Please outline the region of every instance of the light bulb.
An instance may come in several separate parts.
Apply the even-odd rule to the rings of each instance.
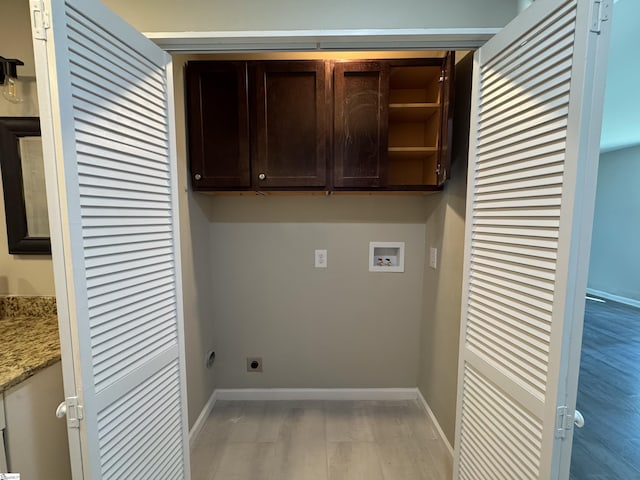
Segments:
[[[17,67],[25,64],[18,59],[8,59],[0,56],[0,80],[3,97],[11,103],[19,103],[23,101],[22,94],[22,87],[21,83],[18,79],[17,71]]]
[[[12,103],[20,103],[23,101],[20,82],[17,78],[6,75],[4,81],[2,88],[3,97],[7,100]]]

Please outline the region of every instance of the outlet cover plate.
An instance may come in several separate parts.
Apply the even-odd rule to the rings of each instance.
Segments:
[[[324,249],[317,250],[319,249],[315,250],[315,268],[327,268],[327,251],[328,250]]]
[[[438,257],[438,249],[435,247],[430,247],[429,262],[429,266],[433,269],[437,269]]]

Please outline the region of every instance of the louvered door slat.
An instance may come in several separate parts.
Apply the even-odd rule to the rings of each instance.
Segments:
[[[111,310],[106,310],[100,315],[95,316],[92,323],[92,335],[100,335],[106,331],[116,329],[123,324],[135,321],[135,319],[146,314],[160,309],[166,305],[171,305],[175,307],[175,299],[171,297],[170,291],[165,289],[164,291],[153,292],[155,295],[144,297],[125,305],[120,308],[118,316],[111,315]]]
[[[518,51],[518,62],[513,62],[513,56],[505,57],[505,61],[497,63],[491,66],[486,66],[487,71],[486,78],[489,83],[483,93],[482,106],[487,107],[485,102],[494,100],[502,93],[509,92],[509,95],[517,95],[509,86],[509,78],[519,77],[524,87],[532,88],[534,84],[529,83],[532,78],[544,78],[558,64],[563,62],[565,58],[570,57],[573,40],[573,34],[575,27],[575,14],[564,17],[556,26],[545,31],[541,41],[528,43],[526,53]],[[500,78],[493,77],[492,70],[501,70]],[[536,72],[544,74],[536,76]]]
[[[508,315],[503,315],[497,316],[495,311],[476,302],[470,305],[469,312],[482,320],[477,324],[482,324],[483,328],[495,330],[502,330],[508,335],[511,342],[526,350],[533,356],[543,360],[549,351],[548,340],[549,336],[543,332],[535,329],[516,321],[512,321]]]
[[[153,116],[161,106],[151,97],[149,99],[145,90],[137,86],[129,86],[130,81],[126,77],[114,79],[113,72],[106,68],[104,64],[96,60],[95,56],[90,51],[82,52],[82,46],[74,45],[69,52],[69,57],[71,64],[79,75],[74,81],[74,83],[83,80],[102,90],[104,95],[108,92],[118,97],[134,103],[148,115]]]
[[[128,174],[139,175],[146,178],[169,179],[169,172],[156,163],[147,163],[149,160],[128,156],[119,158],[112,152],[107,152],[95,148],[91,154],[79,148],[78,164],[84,167],[90,167],[99,161],[102,168],[106,168]]]
[[[535,69],[528,69],[526,77],[522,78],[522,88],[526,88],[533,96],[537,96],[560,85],[564,85],[570,79],[571,71],[571,57],[552,58],[547,59],[543,58],[539,60],[547,60],[549,63],[542,72]],[[495,98],[484,97],[484,102],[482,106],[485,111],[484,116],[495,110],[503,108],[507,105],[513,107],[515,102],[519,107],[524,99],[518,97],[518,92],[511,89],[507,83],[495,92]],[[570,38],[564,41],[570,44]]]
[[[537,53],[537,46],[548,38],[549,34],[564,25],[567,17],[573,19],[576,15],[575,6],[569,3],[562,3],[556,2],[547,6],[547,14],[537,25],[526,25],[528,31],[514,31],[514,38],[500,44],[500,48],[493,50],[484,48],[489,53],[482,66],[489,72],[485,76],[488,81],[495,81],[494,76],[508,75],[514,67],[513,58],[535,61],[535,57],[531,53]],[[487,89],[492,88],[488,85]]]
[[[561,458],[568,450],[556,437],[556,407],[566,391],[566,378],[561,376],[561,362],[570,354],[566,337],[581,319],[578,306],[585,296],[577,286],[578,282],[586,289],[586,272],[574,260],[585,253],[583,233],[573,217],[577,211],[582,216],[580,190],[588,188],[575,164],[593,166],[598,156],[584,147],[593,138],[580,135],[597,135],[599,127],[588,111],[602,92],[602,75],[592,85],[585,71],[587,58],[593,73],[598,36],[591,29],[590,3],[573,0],[538,0],[476,54],[472,122],[469,159],[464,280],[458,385],[458,409],[456,436],[455,478],[470,480],[559,480]],[[580,253],[574,255],[570,248],[578,248]]]
[[[51,102],[42,111],[50,110],[61,117],[56,120],[62,131],[45,122],[44,137],[48,126],[55,147],[49,151],[58,164],[50,182],[60,198],[61,213],[57,224],[65,239],[54,250],[55,267],[65,271],[58,301],[66,301],[60,314],[68,313],[67,327],[61,320],[63,345],[71,345],[73,385],[84,411],[81,436],[69,430],[71,442],[77,441],[82,460],[81,467],[84,478],[107,480],[129,478],[138,480],[189,479],[185,392],[178,226],[170,57],[95,0],[46,0],[52,26],[50,38],[36,49],[39,60],[48,57],[55,63],[57,83],[50,88],[58,93],[50,98],[46,89],[38,91]],[[48,61],[40,61],[39,79],[49,78]]]
[[[128,311],[121,311],[120,316],[110,321],[110,317],[98,317],[94,318],[92,334],[95,337],[105,334],[116,332],[121,328],[130,329],[139,319],[151,314],[160,315],[168,309],[175,308],[175,300],[169,296],[163,299],[157,299],[155,303],[140,304],[136,304]]]
[[[525,78],[521,79],[522,87],[527,89],[531,96],[522,97],[517,91],[509,90],[505,86],[505,92],[497,92],[502,94],[494,99],[485,99],[482,106],[483,112],[481,119],[487,121],[483,128],[489,126],[496,120],[505,118],[517,112],[520,113],[529,110],[536,105],[534,98],[539,98],[550,100],[567,93],[567,82],[570,77],[571,57],[558,61],[554,59],[554,63],[542,72],[534,70],[526,73],[535,79]]]
[[[497,133],[502,127],[507,128],[515,123],[532,121],[541,124],[548,118],[552,118],[556,109],[566,108],[568,99],[569,90],[569,86],[565,84],[564,88],[558,87],[556,89],[548,91],[539,99],[548,102],[549,109],[543,108],[534,100],[527,97],[520,105],[515,105],[508,104],[500,112],[483,119],[483,123],[479,128],[479,135],[484,136]]]
[[[541,113],[537,117],[520,119],[520,122],[509,123],[502,125],[503,128],[486,129],[483,133],[479,133],[478,138],[482,138],[482,143],[478,145],[479,152],[495,148],[496,144],[500,145],[501,142],[513,144],[518,135],[521,135],[520,139],[528,139],[532,136],[538,136],[540,132],[536,131],[536,128],[557,122],[566,127],[566,117],[568,113],[568,108],[563,102],[559,102],[559,104]]]
[[[120,77],[126,80],[133,78],[133,83],[147,85],[149,94],[162,97],[164,91],[165,81],[163,77],[157,70],[157,66],[137,54],[111,34],[104,31],[98,23],[87,23],[87,17],[78,12],[70,10],[67,14],[68,26],[73,35],[77,39],[77,43],[70,46],[70,51],[85,49],[89,54],[88,56],[107,64],[113,65]],[[162,108],[162,103],[158,101],[158,106]]]
[[[555,133],[566,130],[566,115],[562,114],[558,114],[560,118],[546,121],[542,123],[535,121],[529,122],[529,124],[516,131],[506,129],[498,133],[497,139],[487,136],[483,140],[483,148],[478,151],[482,153],[488,153],[511,147],[523,147],[527,148],[533,144],[538,139],[542,138],[549,133]]]

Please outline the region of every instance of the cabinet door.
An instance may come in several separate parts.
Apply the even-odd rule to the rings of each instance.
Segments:
[[[439,138],[439,154],[437,174],[438,185],[444,184],[446,180],[450,179],[451,148],[452,142],[455,82],[454,74],[455,56],[455,52],[450,51],[444,59],[441,87],[442,91],[441,98],[442,107],[441,116],[441,130]]]
[[[193,190],[205,190],[214,187],[248,188],[250,184],[250,150],[248,104],[247,66],[246,62],[226,62],[205,61],[201,62],[190,62],[187,67],[187,76],[189,159]]]
[[[355,187],[372,188],[385,186],[387,175],[387,139],[389,66],[383,62],[346,62],[334,64],[334,186],[339,187]]]
[[[270,61],[255,63],[255,106],[253,118],[255,140],[252,176],[253,186],[258,188],[269,187],[325,187],[326,180],[327,107],[325,69],[323,61]]]

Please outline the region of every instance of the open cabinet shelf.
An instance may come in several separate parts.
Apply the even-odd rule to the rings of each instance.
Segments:
[[[436,103],[391,103],[389,106],[389,120],[396,122],[417,122],[426,121],[433,115],[440,111],[440,104]]]
[[[443,178],[439,175],[441,158],[443,122],[448,118],[444,100],[445,96],[446,58],[436,64],[395,63],[391,66],[389,76],[388,131],[388,183],[390,187],[421,187],[441,185]]]
[[[393,151],[389,151],[388,178],[389,185],[394,186],[437,185],[438,181],[438,158],[437,151],[433,150],[428,151],[426,150],[422,151],[406,149],[407,150]]]

